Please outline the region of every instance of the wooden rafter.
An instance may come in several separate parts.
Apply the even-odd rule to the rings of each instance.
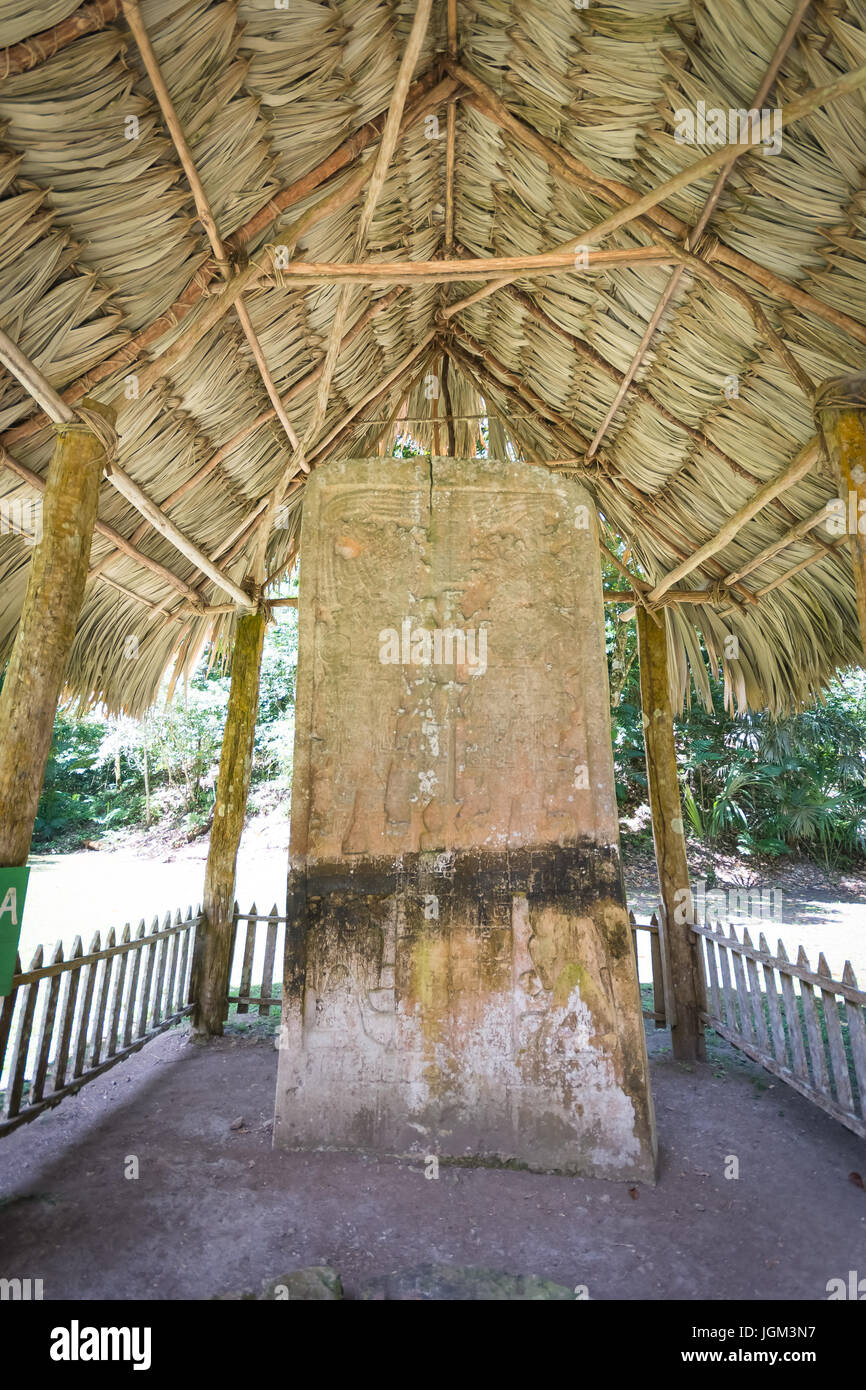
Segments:
[[[252,605],[249,596],[226,575],[175,525],[117,463],[113,461],[109,473],[109,478],[114,487],[144,515],[155,529],[209,578],[231,596],[241,607],[248,608]],[[0,360],[42,407],[56,424],[69,424],[75,420],[75,412],[58,394],[35,365],[0,330]]]
[[[403,125],[404,112],[413,76],[427,33],[433,0],[417,0],[411,28],[398,69],[377,155],[367,181],[366,194],[355,230],[353,259],[357,259],[365,249],[374,213],[382,192]],[[307,456],[325,420],[332,381],[341,346],[351,295],[351,286],[345,286],[340,293],[329,335],[322,374],[317,385],[316,401],[312,415],[305,427],[302,440],[295,446],[289,465],[280,475],[269,499],[266,513],[257,535],[252,564],[252,574],[257,585],[264,583],[266,554],[270,533],[288,484],[299,471],[309,472]]]
[[[797,483],[813,469],[820,456],[818,438],[813,438],[781,473],[769,480],[730,517],[715,535],[667,575],[654,587],[649,596],[650,601],[655,601],[671,587],[686,575],[733,541],[741,529],[765,506],[783,491]]]
[[[674,271],[651,316],[640,342],[619,386],[612,403],[589,444],[588,457],[594,456],[628,391],[650,348],[657,329],[683,278],[687,267],[681,263]],[[751,104],[752,111],[761,109],[784,59],[813,0],[800,0],[782,36]],[[735,155],[730,162],[720,169],[695,225],[686,237],[684,249],[693,253],[718,203],[734,165]]]
[[[295,261],[278,273],[282,284],[321,284],[345,282],[414,284],[419,283],[447,283],[477,280],[490,281],[505,276],[524,279],[534,275],[546,276],[557,273],[580,274],[586,269],[639,265],[663,265],[679,261],[680,251],[651,246],[588,251],[586,261],[576,266],[574,250],[558,251],[511,257],[491,257],[447,259],[434,259],[422,262],[400,261],[394,262],[366,261],[318,263]]]
[[[114,528],[97,518],[94,528],[95,532],[110,542],[114,547],[170,585],[195,605],[200,605],[201,599],[196,590],[165,566],[139,550]],[[0,460],[7,468],[40,493],[44,493],[46,486],[45,479],[25,465],[0,446]]]
[[[120,0],[91,0],[62,21],[22,42],[0,50],[0,78],[31,71],[80,37],[103,30],[117,17],[120,11]]]
[[[476,108],[543,158],[551,170],[581,193],[589,193],[613,207],[634,207],[642,196],[625,183],[597,175],[567,150],[541,135],[514,115],[486,83],[461,65],[446,63],[446,67],[469,89],[462,99],[465,104]],[[776,275],[771,271],[719,241],[701,252],[703,260],[717,262],[746,276],[774,296],[829,322],[860,342],[866,345],[866,326],[832,306]],[[689,234],[689,225],[656,203],[644,216],[638,215],[634,220],[649,236],[654,236],[659,228],[683,241]],[[478,298],[485,297],[489,290],[478,291]]]
[[[62,398],[73,405],[102,380],[125,368],[132,370],[145,350],[179,324],[206,295],[217,273],[217,264],[209,260],[200,267],[177,300],[155,320],[137,333],[112,355],[64,389]],[[226,240],[226,246],[239,251],[291,207],[308,197],[336,174],[359,159],[361,153],[380,135],[384,117],[379,117],[363,126],[309,173],[280,192]],[[459,84],[451,78],[435,84],[429,74],[415,82],[410,90],[414,97],[413,106],[407,108],[403,129],[457,91]],[[50,423],[43,411],[0,435],[0,441],[8,446],[28,437]],[[355,197],[357,189],[352,186],[351,190],[340,189],[317,205],[322,217]],[[304,220],[303,229],[307,230],[319,217]]]
[[[782,536],[761,551],[739,569],[726,576],[725,582],[730,585],[765,565],[783,550],[802,539],[816,526],[827,519],[826,503],[816,511],[795,525]]]
[[[225,282],[232,277],[228,250],[219,230],[190,148],[140,11],[139,0],[122,0],[123,13],[138,47],[145,70],[150,80],[171,139],[191,190],[200,222],[205,231]],[[247,305],[241,295],[235,303],[234,307],[260,376],[275,412],[293,448],[297,446],[298,439],[275,384],[259,340],[251,321]]]

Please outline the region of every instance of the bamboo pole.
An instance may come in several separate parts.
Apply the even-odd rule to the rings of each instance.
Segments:
[[[0,866],[16,866],[26,864],[51,742],[54,720],[74,637],[85,585],[106,446],[87,424],[66,421],[57,425],[57,440],[48,472],[43,503],[42,535],[33,556],[16,637],[0,695]],[[92,402],[90,408],[112,419],[111,411]]]
[[[642,265],[668,265],[679,261],[683,253],[656,246],[588,250],[586,257],[577,266],[574,250],[570,249],[508,257],[493,257],[438,259],[421,262],[402,261],[292,262],[278,272],[281,283],[324,284],[335,282],[358,282],[363,284],[396,283],[406,285],[416,283],[447,283],[477,280],[490,281],[502,276],[525,278],[536,275],[546,276],[557,273],[582,274],[587,269]]]
[[[816,418],[824,438],[826,449],[843,503],[860,625],[863,663],[866,667],[866,372],[855,375],[833,379],[823,384],[816,401]]]
[[[221,1035],[228,1010],[228,993],[231,959],[234,893],[237,857],[242,834],[249,790],[259,693],[261,659],[266,622],[265,614],[259,611],[238,618],[232,661],[231,685],[222,746],[213,821],[206,867],[202,914],[203,920],[197,932],[193,966],[193,1033],[200,1037]]]
[[[660,897],[665,915],[666,938],[676,1019],[671,1031],[674,1058],[681,1061],[705,1060],[704,1030],[698,1012],[704,1006],[702,978],[694,934],[689,929],[693,915],[677,769],[672,710],[668,671],[666,621],[656,619],[641,606],[636,609],[642,711],[648,784]]]

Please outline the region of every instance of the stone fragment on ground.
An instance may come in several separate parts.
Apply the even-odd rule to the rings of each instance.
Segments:
[[[393,1272],[383,1277],[369,1281],[362,1288],[359,1295],[362,1300],[409,1301],[530,1301],[576,1300],[574,1289],[533,1275],[513,1275],[492,1269],[431,1263]]]

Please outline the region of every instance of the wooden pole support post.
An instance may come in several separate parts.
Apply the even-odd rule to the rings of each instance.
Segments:
[[[668,676],[666,624],[663,617],[660,623],[640,605],[636,611],[642,713],[650,805],[661,902],[665,913],[666,940],[675,1016],[672,1032],[673,1055],[679,1061],[705,1060],[704,1028],[698,1013],[704,1006],[704,991],[697,939],[689,927],[693,914],[675,750],[673,716]]]
[[[866,667],[866,373],[828,380],[817,393],[815,408],[817,422],[826,442],[827,450],[844,511],[838,520],[848,534],[863,649],[863,663]]]
[[[197,935],[193,966],[193,1032],[199,1036],[221,1035],[228,1010],[236,865],[249,791],[258,703],[261,661],[266,621],[263,611],[242,615],[238,620],[232,660],[231,685],[222,746],[213,821],[206,867],[201,924]]]
[[[55,425],[57,438],[42,498],[41,533],[32,558],[19,626],[0,695],[0,865],[11,867],[26,864],[51,743],[54,721],[85,590],[106,445],[87,424],[76,420]],[[113,410],[90,400],[87,406],[113,422]]]

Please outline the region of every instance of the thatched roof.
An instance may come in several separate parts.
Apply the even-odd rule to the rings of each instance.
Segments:
[[[294,557],[304,472],[274,501],[297,453],[272,407],[250,343],[256,341],[307,463],[379,452],[405,418],[415,439],[443,453],[474,456],[481,415],[490,415],[490,448],[576,471],[596,498],[611,546],[625,540],[636,589],[650,590],[708,542],[763,485],[788,467],[814,436],[812,387],[863,366],[866,329],[863,174],[866,144],[866,0],[812,7],[789,0],[615,0],[577,9],[572,0],[461,0],[449,34],[449,0],[434,0],[405,107],[381,191],[370,196],[387,111],[394,105],[417,5],[390,0],[141,0],[140,13],[225,248],[225,275],[197,216],[191,186],[118,0],[0,0],[0,221],[0,326],[73,404],[85,394],[118,405],[119,465],[208,559],[239,585],[251,574],[267,518],[266,576],[279,576]],[[699,590],[699,601],[665,606],[682,695],[690,667],[706,690],[697,632],[725,673],[736,704],[782,710],[812,697],[837,669],[859,661],[859,631],[848,548],[815,525],[748,568],[835,493],[821,457],[675,587]],[[107,481],[68,681],[76,695],[139,712],[154,698],[166,667],[192,662],[212,628],[233,623],[226,594]],[[749,107],[769,74],[767,106],[791,113],[780,154],[744,153],[731,168],[705,228],[682,250],[716,182],[717,166],[596,239],[590,230],[718,149],[675,139],[677,109]],[[570,268],[537,267],[479,298],[487,279],[437,281],[414,273],[335,285],[327,268],[301,278],[272,248],[287,244],[293,263],[403,262],[538,255],[583,240],[621,255]],[[0,371],[0,500],[34,496],[53,448],[53,429],[15,380]],[[29,543],[0,534],[0,656],[9,652],[26,580]],[[680,277],[620,403],[604,423],[675,270]],[[241,285],[253,337],[224,302]],[[808,95],[855,72],[847,90]],[[739,658],[724,656],[729,633],[739,640]],[[430,398],[429,375],[444,379],[438,400]]]

